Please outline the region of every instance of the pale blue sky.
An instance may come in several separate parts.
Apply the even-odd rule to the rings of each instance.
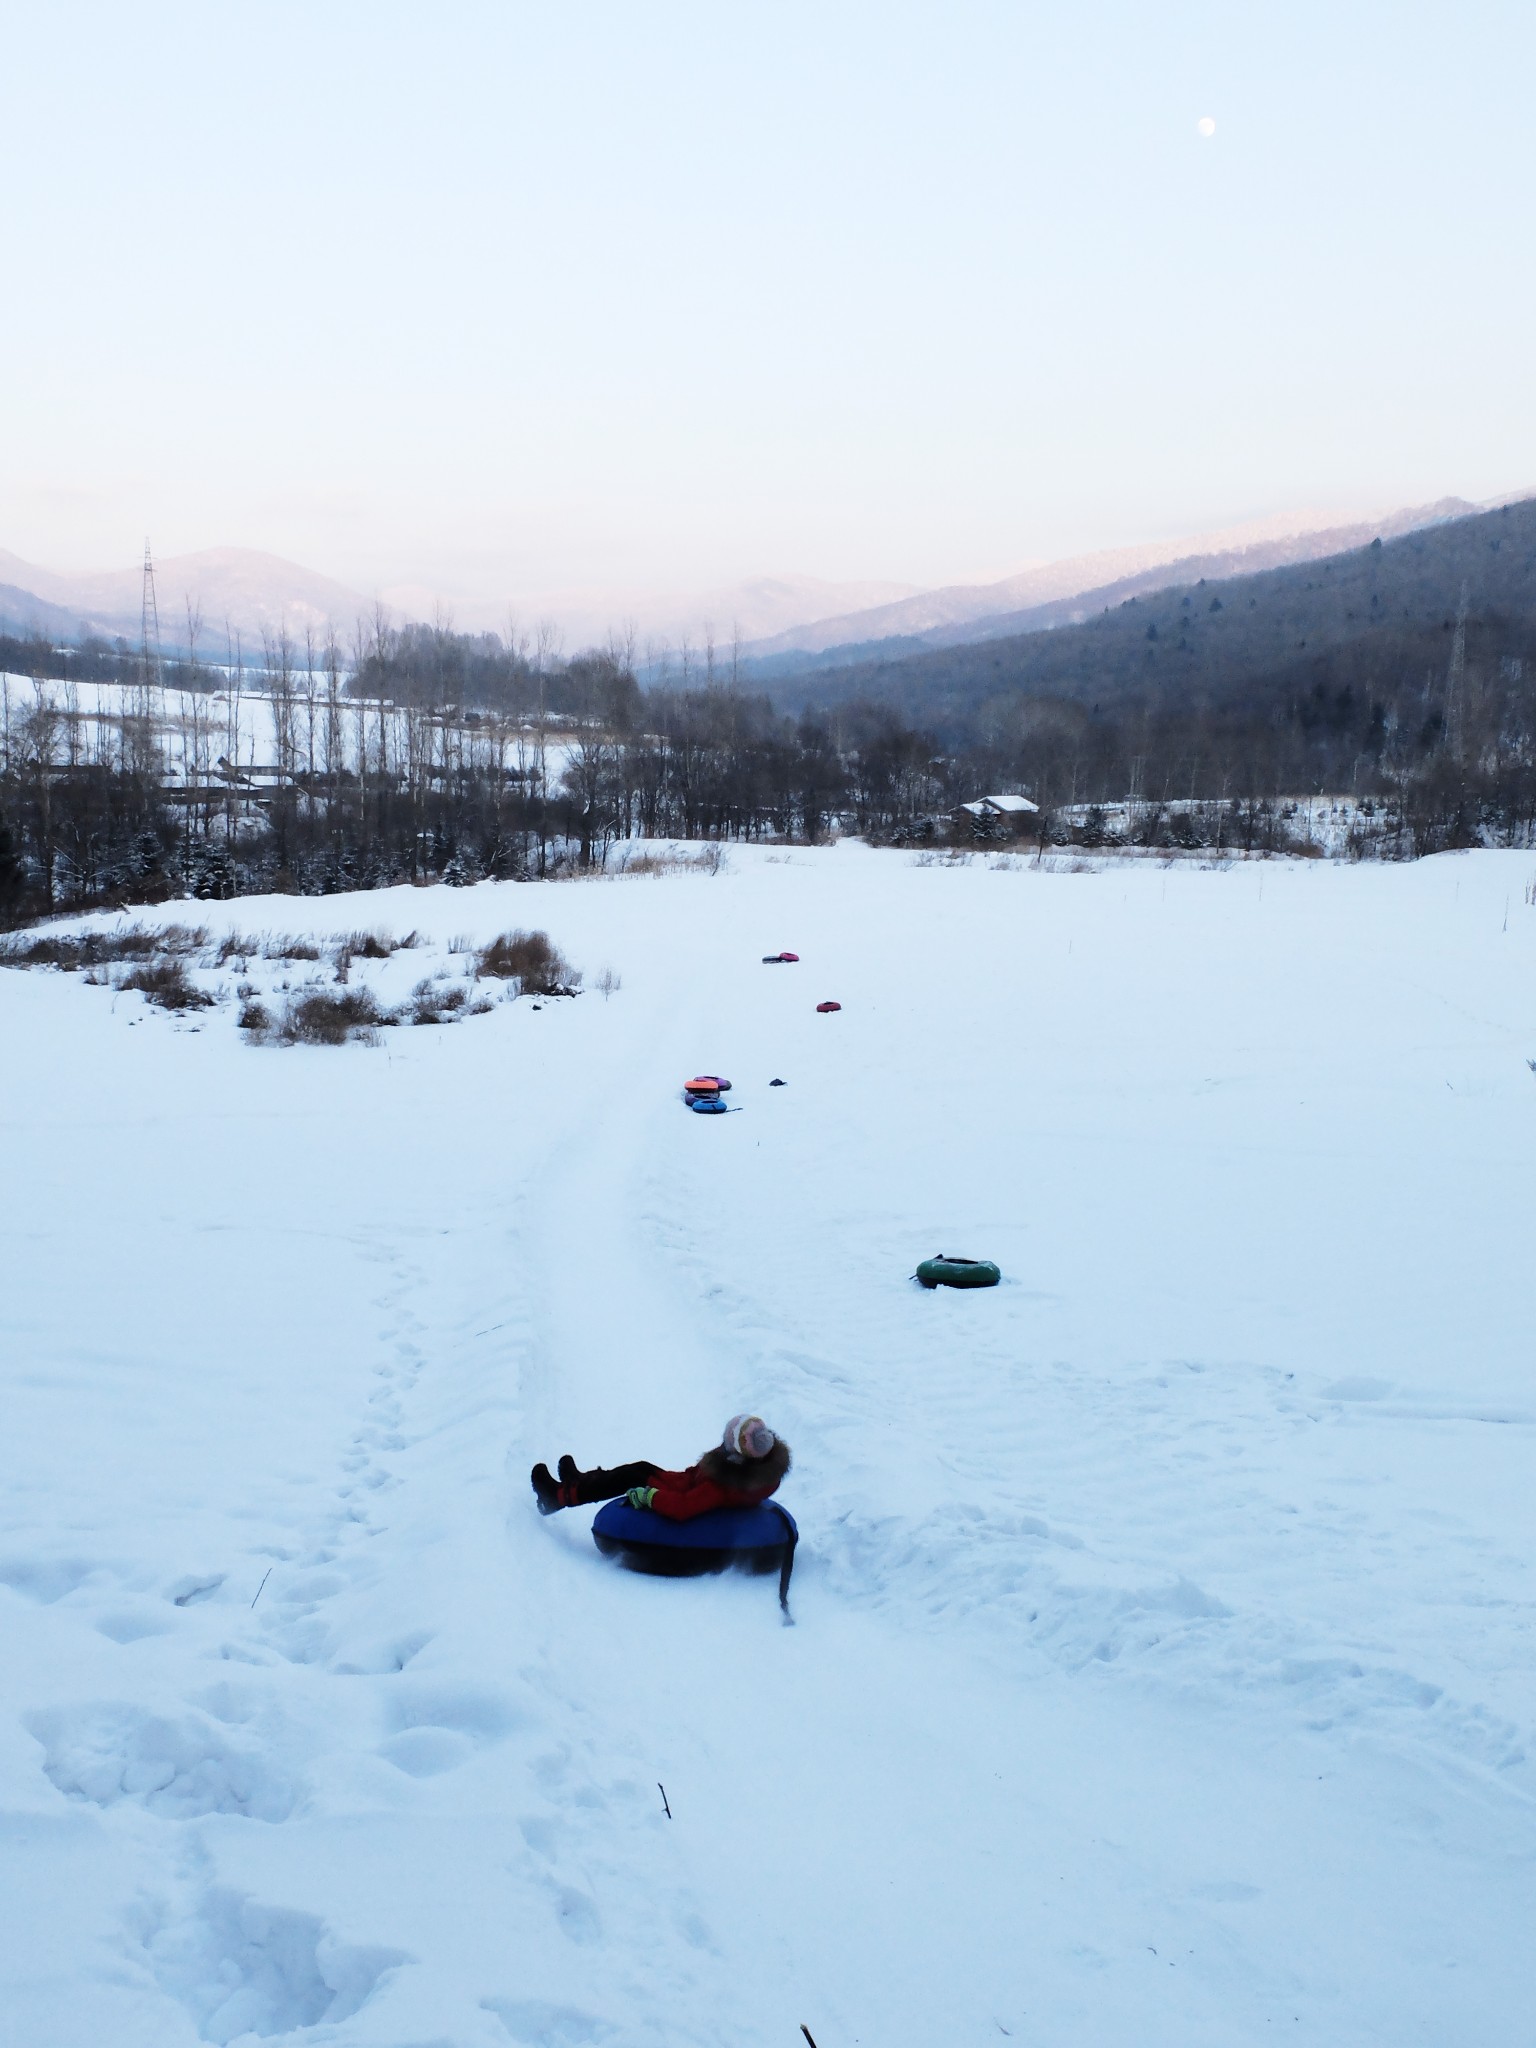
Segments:
[[[562,585],[691,587],[763,570],[934,581],[1293,508],[1385,507],[1454,492],[1481,498],[1536,483],[1534,7],[1497,0],[1287,0],[1281,4],[726,4],[68,5],[8,9],[2,166],[5,315],[0,321],[0,545],[62,567],[130,561],[147,528],[162,552],[226,542],[271,548],[366,585],[415,575],[459,591],[527,596]]]

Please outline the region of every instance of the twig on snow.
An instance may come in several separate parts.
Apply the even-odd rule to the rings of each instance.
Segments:
[[[658,1789],[661,1793],[666,1817],[670,1820],[672,1817],[670,1808],[664,1786],[658,1780]]]
[[[263,1578],[251,1603],[251,1608],[253,1609],[269,1577],[273,1567],[269,1566]]]

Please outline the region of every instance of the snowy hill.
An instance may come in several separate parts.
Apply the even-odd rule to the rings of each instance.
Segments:
[[[1073,622],[1083,614],[1073,601],[1093,596],[1093,609],[1145,592],[1204,579],[1215,581],[1322,558],[1368,544],[1374,536],[1394,537],[1476,512],[1476,505],[1449,497],[1430,506],[1396,511],[1368,521],[1339,522],[1290,514],[1201,535],[1108,550],[1038,565],[995,583],[950,585],[855,613],[821,619],[753,644],[747,653],[767,673],[804,666],[793,658],[810,654],[838,662],[853,662],[883,641],[918,647],[951,647]]]
[[[372,609],[370,599],[301,565],[261,551],[226,547],[158,559],[155,570],[162,643],[166,651],[186,649],[186,600],[202,605],[202,653],[210,659],[223,656],[226,623],[251,641],[286,627],[301,640],[306,628],[322,636],[330,624],[344,637]],[[137,643],[141,631],[142,566],[102,572],[62,573],[45,569],[0,549],[0,584],[7,585],[0,613],[14,627],[72,634],[80,627],[112,637],[122,635]]]
[[[5,1464],[0,1474],[6,2037],[28,2047],[285,2048],[632,2048],[821,2048],[1118,2043],[1155,2048],[1516,2042],[1529,2012],[1536,1395],[1527,1301],[1535,942],[1531,855],[1476,854],[1393,868],[1255,863],[1222,870],[930,863],[852,846],[732,852],[722,873],[163,907],[151,916],[212,927],[199,984],[224,1000],[178,1020],[75,974],[0,969]],[[802,1547],[786,1629],[767,1581],[642,1581],[597,1557],[586,1512],[539,1518],[526,1482],[534,1458],[688,1460],[749,1404],[789,1439]],[[467,982],[471,940],[538,925],[594,980],[609,966],[622,986],[331,1049],[241,1043],[236,987],[276,1000],[331,964],[214,948],[221,932],[334,934],[386,926],[423,944],[350,973],[394,998],[418,975]],[[985,1294],[920,1293],[907,1276],[939,1249],[998,1258],[1005,1284]],[[676,1088],[701,1066],[730,1074],[740,1115],[690,1117]]]

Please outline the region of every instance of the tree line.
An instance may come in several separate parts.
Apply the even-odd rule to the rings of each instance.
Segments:
[[[1003,693],[980,704],[963,733],[937,734],[892,705],[855,698],[793,713],[728,679],[639,685],[632,648],[618,643],[565,660],[552,645],[372,621],[344,655],[336,640],[270,638],[248,665],[184,663],[169,673],[119,649],[50,649],[27,680],[0,684],[0,911],[11,922],[57,910],[171,894],[223,896],[261,890],[325,892],[411,881],[542,877],[602,867],[616,842],[632,838],[818,841],[836,828],[899,844],[946,840],[962,801],[996,789],[1023,789],[1041,808],[1029,827],[1044,843],[1104,840],[1104,806],[1122,806],[1122,831],[1145,845],[1281,850],[1289,841],[1287,800],[1326,791],[1364,798],[1355,851],[1401,856],[1479,843],[1530,845],[1536,836],[1536,765],[1531,676],[1519,658],[1487,656],[1507,635],[1499,621],[1448,620],[1437,664],[1379,670],[1368,687],[1298,671],[1265,687],[1197,692]]]
[[[616,840],[650,838],[819,840],[838,822],[880,838],[954,798],[956,769],[891,713],[848,706],[831,719],[793,719],[724,683],[643,691],[622,647],[562,659],[554,652],[436,628],[393,629],[375,620],[350,652],[276,635],[249,669],[183,671],[177,688],[141,661],[115,686],[52,671],[0,683],[0,910],[11,923],[51,911],[176,894],[217,897],[267,890],[325,893],[404,882],[546,877],[603,867]]]

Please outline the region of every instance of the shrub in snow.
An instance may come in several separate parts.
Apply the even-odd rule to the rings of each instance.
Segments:
[[[284,1044],[340,1045],[353,1035],[370,1033],[379,1025],[389,1021],[367,988],[328,990],[316,988],[301,994],[289,1002],[277,1035]]]
[[[429,1025],[455,1020],[464,1010],[468,993],[462,983],[450,984],[429,977],[419,982],[413,990],[405,1018],[414,1025]]]
[[[212,1006],[216,998],[192,984],[180,959],[152,961],[129,972],[119,985],[123,989],[142,993],[150,1003],[168,1010],[181,1011]]]
[[[157,929],[134,924],[115,931],[60,934],[0,941],[0,965],[19,967],[56,967],[71,970],[124,961],[152,961],[160,957],[190,954],[208,944],[207,928],[173,925]]]
[[[544,931],[518,931],[501,934],[478,955],[478,971],[482,976],[517,981],[522,994],[552,995],[575,994],[582,976],[561,955]]]

